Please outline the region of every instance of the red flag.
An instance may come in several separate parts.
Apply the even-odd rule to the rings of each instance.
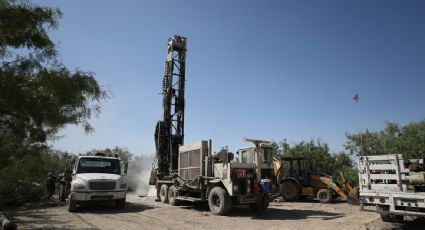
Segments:
[[[358,93],[356,93],[353,99],[356,103],[358,103],[360,98]]]

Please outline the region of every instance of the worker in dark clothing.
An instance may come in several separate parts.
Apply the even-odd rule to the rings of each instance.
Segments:
[[[46,185],[47,199],[52,199],[52,197],[55,191],[55,187],[56,179],[52,174],[50,171],[48,174],[48,177],[46,181]]]

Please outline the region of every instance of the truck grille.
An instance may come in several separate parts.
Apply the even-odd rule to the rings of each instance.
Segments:
[[[92,190],[114,190],[116,186],[116,183],[114,182],[90,182],[89,184],[89,188]]]

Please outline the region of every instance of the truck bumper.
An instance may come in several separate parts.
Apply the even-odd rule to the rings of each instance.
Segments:
[[[116,200],[125,199],[127,192],[127,190],[124,190],[120,191],[104,191],[76,192],[71,192],[70,197],[73,201],[89,201],[110,200]]]
[[[385,214],[391,214],[396,215],[425,217],[425,193],[422,192],[418,193],[396,192],[387,193],[385,192],[368,192],[360,191],[361,206],[361,210],[366,211],[373,211]],[[376,208],[377,205],[387,208],[387,211],[377,211]]]

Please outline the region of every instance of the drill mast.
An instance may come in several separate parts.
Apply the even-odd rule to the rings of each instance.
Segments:
[[[178,156],[179,146],[184,144],[184,111],[185,101],[184,97],[185,85],[185,69],[186,47],[186,37],[174,36],[168,39],[168,54],[165,63],[165,68],[163,82],[163,88],[162,92],[163,96],[163,107],[162,120],[157,122],[155,132],[155,138],[157,161],[158,165],[157,172],[158,178],[161,179],[165,176],[177,170],[178,166]]]

